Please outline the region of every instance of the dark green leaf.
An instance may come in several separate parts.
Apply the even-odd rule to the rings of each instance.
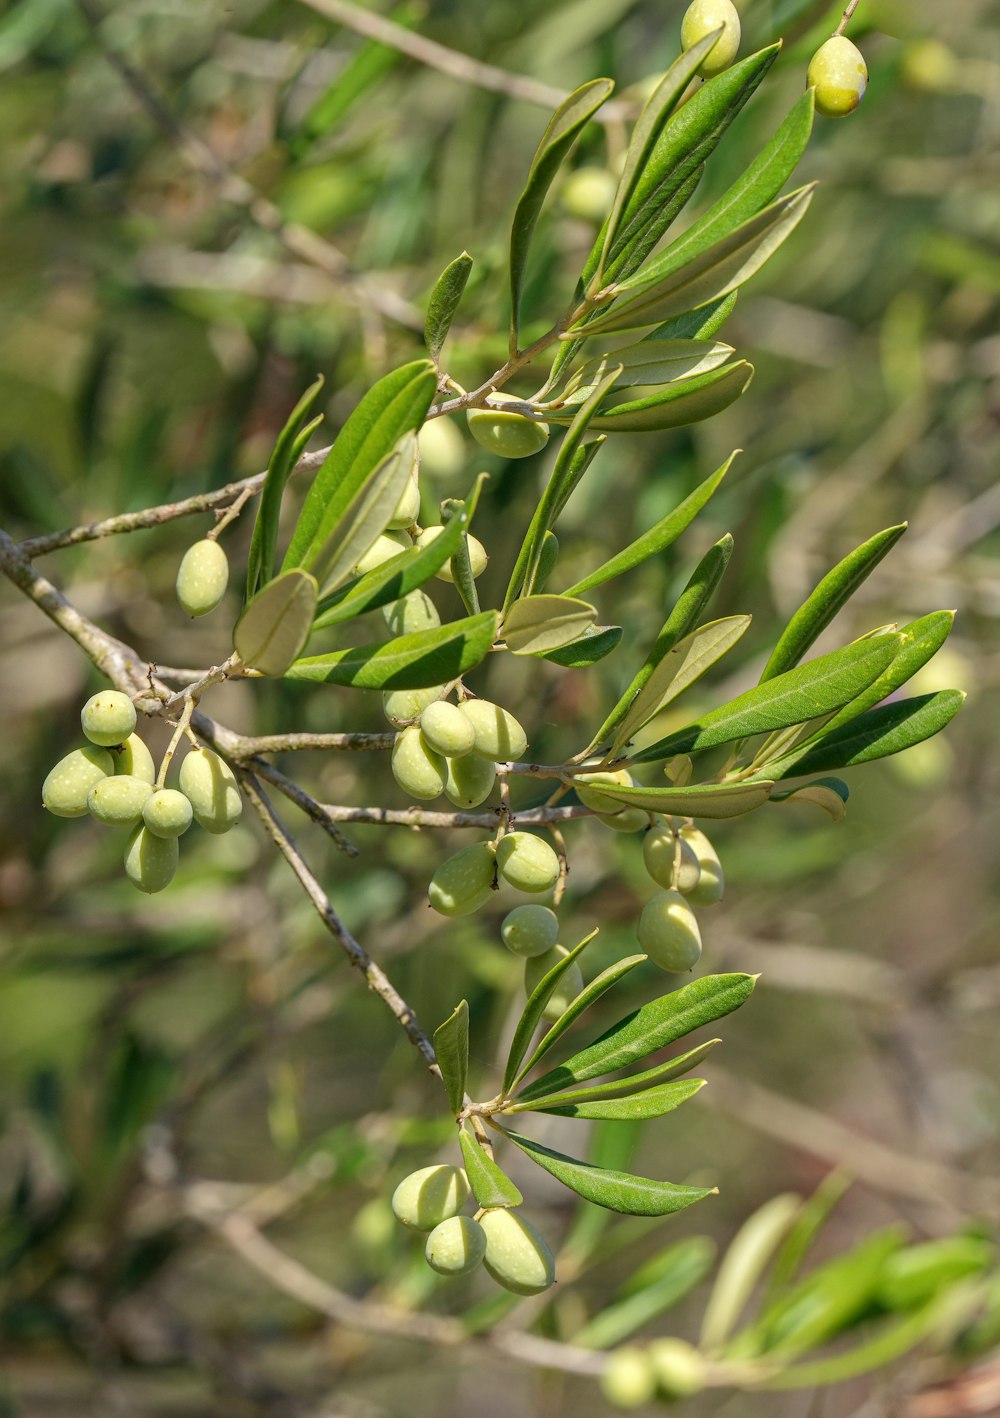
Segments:
[[[600,786],[601,795],[630,806],[642,808],[652,813],[673,814],[700,819],[727,819],[743,815],[759,808],[768,800],[773,784],[769,781],[758,779],[752,781],[659,788],[629,787],[613,784]]]
[[[537,1111],[550,1105],[560,1107],[633,1095],[641,1089],[663,1083],[683,1075],[699,1064],[721,1040],[717,1038],[709,1040],[685,1053],[652,1068],[620,1079],[559,1093],[535,1097],[533,1085],[523,1090],[521,1096],[527,1101],[515,1103],[510,1112]]]
[[[587,1120],[646,1120],[667,1114],[695,1095],[704,1085],[704,1080],[694,1079],[669,1083],[617,1098],[559,1105],[536,1104],[531,1111]]]
[[[448,682],[478,665],[489,652],[497,633],[498,617],[494,610],[433,629],[381,643],[367,645],[298,660],[287,671],[286,677],[367,689],[419,688]]]
[[[696,310],[671,319],[644,337],[644,342],[664,340],[710,340],[716,335],[732,312],[738,300],[738,291],[733,291],[727,295],[705,305]]]
[[[597,934],[596,929],[564,956],[542,977],[527,1000],[515,1030],[509,1050],[504,1073],[503,1088],[505,1093],[511,1089],[535,1030],[542,1017],[546,1005],[560,978]]]
[[[272,452],[262,490],[248,558],[246,600],[251,600],[261,586],[274,575],[281,503],[285,486],[309,437],[322,418],[315,419],[303,429],[302,425],[325,383],[321,375],[310,387],[296,405],[279,435]]]
[[[357,564],[386,529],[416,468],[417,446],[415,434],[410,433],[403,436],[397,445],[375,468],[350,503],[324,543],[316,546],[310,560],[310,566],[325,594],[332,591],[352,577]]]
[[[619,626],[611,626],[603,627],[595,626],[577,641],[557,649],[545,652],[539,657],[568,668],[583,668],[595,663],[612,652],[622,640],[623,628]]]
[[[437,362],[462,298],[473,264],[473,259],[466,251],[445,268],[435,284],[429,299],[425,324],[424,340],[432,359]]]
[[[574,642],[584,635],[596,618],[596,608],[579,599],[549,594],[527,596],[515,602],[504,618],[502,630],[508,650],[517,655],[523,655],[543,653]]]
[[[836,777],[827,777],[781,791],[772,790],[769,802],[780,803],[793,801],[811,803],[827,813],[836,822],[843,821],[846,816],[846,805],[849,799],[850,791],[848,784]]]
[[[477,1142],[472,1129],[466,1122],[459,1129],[459,1140],[470,1185],[478,1205],[483,1208],[514,1207],[522,1203],[523,1197],[519,1189]]]
[[[715,1253],[714,1243],[706,1236],[693,1236],[676,1243],[655,1257],[629,1281],[624,1297],[597,1314],[572,1336],[574,1346],[601,1350],[615,1347],[679,1302],[705,1277],[711,1268]]]
[[[436,1030],[433,1037],[434,1048],[448,1100],[449,1110],[457,1116],[464,1106],[469,1056],[469,1009],[466,1001],[462,1000],[450,1016]]]
[[[714,416],[732,404],[745,392],[753,378],[754,367],[745,361],[740,361],[724,368],[669,385],[644,398],[615,405],[606,405],[591,419],[591,428],[605,432],[649,432],[688,425]],[[549,419],[553,422],[563,421],[557,413]]]
[[[268,676],[282,676],[302,650],[311,632],[318,593],[316,580],[304,571],[297,569],[283,573],[268,583],[246,607],[236,625],[233,636],[234,649],[246,666]]]

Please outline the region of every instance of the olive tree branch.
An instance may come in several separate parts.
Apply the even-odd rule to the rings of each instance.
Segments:
[[[240,736],[238,745],[231,750],[231,756],[241,760],[253,758],[265,754],[305,751],[344,751],[349,752],[390,751],[397,735],[389,731],[382,733],[348,732],[340,733],[308,733],[304,732],[261,736]]]
[[[464,811],[447,812],[420,808],[390,809],[375,807],[359,807],[322,804],[321,809],[331,822],[356,823],[438,829],[471,828],[495,829],[504,809],[498,808],[479,813]],[[574,819],[580,819],[594,815],[589,808],[575,806],[564,808],[540,807],[512,813],[509,820],[520,826],[545,826]]]
[[[845,30],[861,0],[850,0],[834,33],[836,35],[840,35],[844,34]]]

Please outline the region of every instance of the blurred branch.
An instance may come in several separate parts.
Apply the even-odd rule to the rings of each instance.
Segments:
[[[333,822],[357,823],[442,829],[463,828],[478,828],[495,829],[502,809],[494,809],[478,813],[462,811],[451,812],[412,808],[394,810],[375,807],[354,807],[323,804],[322,809]],[[574,819],[595,816],[591,809],[581,806],[562,808],[542,807],[515,812],[509,820],[519,826],[541,826]]]

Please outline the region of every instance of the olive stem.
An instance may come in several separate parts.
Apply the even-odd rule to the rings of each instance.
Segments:
[[[834,32],[835,37],[844,34],[845,30],[861,0],[850,0],[846,8],[839,24]]]
[[[180,742],[189,728],[196,702],[194,698],[190,697],[186,701],[180,717],[160,764],[155,785],[156,790],[161,790],[165,785],[171,763]]]
[[[215,525],[206,535],[206,540],[216,541],[224,529],[238,518],[243,508],[256,491],[251,487],[244,487],[235,500],[228,508],[221,512],[216,512],[217,521]]]

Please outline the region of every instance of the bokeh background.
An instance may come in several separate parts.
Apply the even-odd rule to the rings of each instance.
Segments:
[[[720,1197],[675,1219],[586,1233],[569,1194],[514,1166],[537,1222],[556,1240],[575,1224],[590,1262],[547,1312],[546,1332],[569,1337],[651,1253],[688,1234],[726,1242],[750,1210],[778,1191],[811,1189],[837,1161],[862,1178],[842,1202],[820,1248],[828,1254],[897,1219],[917,1236],[942,1234],[976,1214],[979,1183],[1000,1167],[997,914],[998,436],[1000,421],[1000,7],[988,0],[863,0],[854,25],[873,75],[865,105],[850,122],[819,122],[801,174],[822,184],[806,221],[742,297],[725,335],[758,370],[747,396],[707,426],[612,441],[564,517],[560,576],[578,574],[650,524],[736,448],[745,449],[723,489],[670,555],[602,592],[602,617],[627,627],[622,649],[593,674],[507,667],[491,691],[524,715],[539,759],[583,745],[702,551],[727,530],[738,545],[714,613],[754,612],[740,661],[701,695],[744,687],[791,611],[830,564],[877,529],[908,518],[910,531],[837,623],[829,643],[947,606],[959,612],[954,636],[918,686],[965,688],[969,702],[943,738],[855,775],[847,823],[836,827],[810,807],[772,808],[715,833],[729,879],[726,903],[704,917],[705,967],[763,971],[753,1003],[730,1020],[700,1101],[635,1140],[637,1171],[719,1183]],[[226,1182],[224,1196],[274,1209],[273,1239],[349,1292],[456,1314],[486,1303],[489,1287],[436,1285],[387,1211],[398,1176],[446,1153],[439,1094],[387,1013],[337,954],[285,868],[249,822],[224,839],[185,839],[179,878],[164,896],[139,898],[121,875],[117,835],[40,812],[38,787],[51,762],[76,741],[79,703],[100,685],[81,654],[9,587],[0,590],[3,792],[0,796],[0,1256],[4,1415],[172,1415],[599,1414],[608,1410],[593,1387],[500,1362],[334,1330],[273,1290],[183,1214],[141,1160],[168,1142],[183,1177]],[[420,351],[421,306],[440,268],[466,247],[477,259],[453,340],[455,376],[474,383],[504,358],[506,225],[546,113],[381,50],[294,0],[114,0],[94,30],[72,0],[17,0],[0,8],[0,512],[19,536],[199,492],[260,468],[292,404],[318,371],[326,374],[328,428],[335,428],[373,378]],[[518,998],[518,964],[499,947],[494,913],[443,929],[422,904],[426,878],[449,843],[436,834],[354,828],[357,862],[291,814],[288,820],[339,908],[431,1027],[465,994],[472,1004],[475,1060],[488,1078]],[[393,18],[460,51],[566,88],[605,72],[629,95],[676,54],[680,0],[402,1]],[[211,522],[200,518],[58,554],[40,563],[86,612],[163,664],[206,666],[226,654],[231,615],[187,624],[171,595],[179,555]],[[724,142],[696,201],[704,204],[744,168],[801,90],[807,58],[838,12],[809,0],[744,0],[745,50],[784,34],[783,57]],[[626,949],[646,886],[637,842],[587,825],[574,834],[570,929],[603,925],[596,965]],[[257,683],[219,690],[212,711],[241,730],[380,728],[376,696]],[[430,497],[463,491],[481,466],[493,474],[479,529],[494,558],[483,588],[499,592],[548,462],[492,465],[468,445],[464,471],[429,481]],[[566,297],[595,230],[556,191],[540,230],[528,308],[541,329]],[[294,256],[190,160],[185,133],[345,258],[341,274]],[[891,1414],[915,1377],[842,1387],[824,1398],[710,1395],[690,1406],[698,1414]],[[294,765],[324,801],[403,805],[379,757],[341,755]],[[107,59],[124,54],[184,131],[157,126]],[[591,126],[573,163],[613,167],[625,133]],[[929,1185],[918,1165],[885,1168],[871,1141],[949,1167],[954,1185]],[[695,1336],[705,1290],[649,1330]],[[658,981],[638,971],[617,1008],[646,999]],[[227,542],[239,564],[250,526],[238,525]]]

